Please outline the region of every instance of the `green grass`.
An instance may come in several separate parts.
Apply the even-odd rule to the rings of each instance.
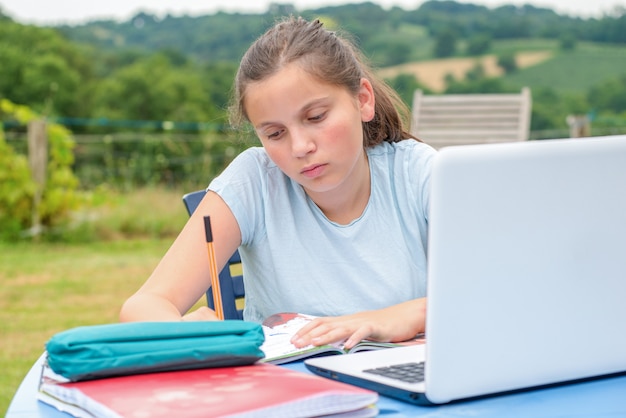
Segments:
[[[114,194],[90,213],[82,213],[80,222],[90,222],[92,228],[102,235],[116,238],[85,243],[67,244],[39,243],[0,244],[0,283],[2,287],[0,294],[0,366],[3,372],[0,376],[0,415],[4,416],[17,387],[32,364],[42,353],[46,341],[55,333],[76,326],[116,322],[121,304],[145,281],[186,221],[187,215],[180,199],[182,192],[146,188],[126,195]]]
[[[493,41],[490,53],[498,55],[503,53],[516,52],[539,51],[552,51],[557,52],[559,49],[559,41],[552,39],[534,38],[536,39],[523,39],[501,40],[495,40]]]
[[[63,233],[70,241],[95,241],[150,237],[155,238],[175,236],[182,227],[188,216],[184,208],[182,201],[183,190],[174,190],[162,188],[145,188],[125,193],[105,188],[98,189],[84,193],[84,200],[86,204],[74,213],[69,232]]]
[[[551,88],[558,92],[565,93],[585,93],[593,86],[610,79],[614,79],[626,73],[626,47],[620,46],[585,43],[579,43],[574,50],[566,51],[557,51],[551,59],[539,64],[519,71],[504,77],[505,83],[515,86],[530,86],[534,89],[541,88]]]
[[[504,84],[510,86],[518,88],[528,86],[533,90],[544,88],[551,88],[559,94],[586,94],[590,88],[606,81],[618,78],[626,73],[626,47],[619,45],[585,42],[578,42],[572,50],[561,50],[559,40],[547,39],[525,39],[521,40],[494,40],[488,54],[499,56],[504,53],[517,52],[530,52],[545,51],[554,53],[552,57],[543,62],[517,71],[502,77]],[[419,62],[424,62],[434,58],[430,55],[420,56]],[[457,58],[464,58],[462,54]]]

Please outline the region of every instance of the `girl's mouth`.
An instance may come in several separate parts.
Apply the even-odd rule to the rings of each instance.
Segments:
[[[326,164],[318,164],[316,165],[308,166],[304,168],[301,172],[302,175],[308,178],[314,178],[319,176],[324,172]]]

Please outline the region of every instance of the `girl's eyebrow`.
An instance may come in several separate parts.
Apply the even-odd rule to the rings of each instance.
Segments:
[[[305,105],[301,110],[304,113],[314,107],[324,103],[324,102],[328,100],[328,96],[324,96],[313,100]]]

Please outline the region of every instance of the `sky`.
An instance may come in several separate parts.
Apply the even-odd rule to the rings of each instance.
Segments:
[[[366,0],[191,0],[53,0],[0,0],[0,8],[4,13],[21,23],[30,23],[39,25],[70,24],[79,24],[91,20],[106,18],[122,21],[127,20],[141,10],[162,17],[168,14],[175,16],[212,14],[218,11],[260,13],[266,11],[270,3],[293,4],[299,10],[309,9],[332,5],[344,5],[352,3],[361,3]],[[480,0],[468,1],[462,0],[458,2],[484,5],[491,8],[506,4],[531,4],[536,7],[544,7],[549,8],[561,14],[584,17],[599,17],[612,11],[617,7],[626,8],[626,0]],[[421,0],[370,0],[386,9],[396,5],[407,10],[415,10],[423,1]]]

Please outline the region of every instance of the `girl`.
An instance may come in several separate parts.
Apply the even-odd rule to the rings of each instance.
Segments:
[[[217,316],[207,307],[186,313],[211,285],[202,216],[210,214],[218,268],[223,267],[231,254],[239,247],[245,272],[246,301],[243,319],[259,322],[277,312],[302,312],[322,317],[302,327],[292,342],[297,346],[344,341],[347,348],[366,338],[381,341],[403,341],[424,331],[426,294],[426,258],[430,169],[435,151],[406,132],[398,109],[405,109],[394,92],[374,75],[352,43],[323,28],[320,22],[291,17],[275,25],[259,38],[244,55],[236,77],[232,120],[236,125],[246,121],[253,127],[263,146],[246,149],[209,186],[206,196],[146,283],[122,306],[120,320],[214,320]]]

